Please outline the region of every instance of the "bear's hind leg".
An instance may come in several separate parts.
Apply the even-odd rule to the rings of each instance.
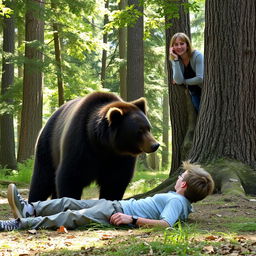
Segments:
[[[73,198],[78,200],[81,199],[83,188],[91,183],[91,180],[85,180],[83,176],[78,173],[83,173],[83,170],[81,170],[75,165],[69,168],[69,165],[64,163],[59,167],[57,171],[56,181],[57,195],[58,198],[67,197]]]

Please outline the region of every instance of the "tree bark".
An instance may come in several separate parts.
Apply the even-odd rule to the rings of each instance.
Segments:
[[[255,101],[256,95],[255,87],[256,81],[256,63],[255,49],[256,33],[254,33],[256,26],[255,14],[256,10],[256,4],[254,0],[244,1],[227,1],[215,0],[206,2],[205,55],[206,68],[205,71],[205,83],[198,123],[195,131],[195,135],[190,156],[192,160],[204,163],[208,163],[222,158],[227,159],[235,160],[251,167],[255,173],[256,165],[256,121],[255,123],[256,109]],[[243,187],[246,192],[252,179],[256,182],[255,176],[248,179],[243,179],[240,171],[238,174],[238,180]],[[220,189],[222,192],[225,181]],[[255,184],[254,186],[254,193],[256,193]],[[220,8],[223,12],[217,12]],[[234,173],[230,171],[230,176]],[[225,35],[225,41],[222,35]],[[217,172],[223,172],[221,169]]]
[[[206,3],[205,55],[205,74],[204,87],[199,115],[194,135],[193,144],[189,156],[192,161],[200,163],[206,170],[212,174],[215,182],[215,191],[219,193],[237,195],[251,194],[256,196],[256,191],[255,187],[256,181],[256,124],[255,120],[256,112],[255,102],[256,96],[255,86],[256,82],[255,48],[256,34],[252,32],[256,27],[256,2],[252,0],[246,1],[241,0],[235,1],[209,0]],[[173,187],[175,181],[169,178],[152,191],[147,192],[147,195],[166,191]],[[146,195],[144,194],[137,197],[145,197]]]
[[[26,160],[34,154],[34,149],[37,137],[42,125],[42,70],[41,70],[43,58],[42,50],[30,44],[36,41],[43,43],[44,39],[44,31],[43,10],[44,4],[43,0],[27,0],[26,5],[27,9],[26,14],[26,22],[25,38],[26,42],[25,49],[25,54],[26,60],[24,66],[23,96],[23,98],[21,121],[21,129],[18,154],[18,161],[20,162]]]
[[[127,56],[126,51],[127,33],[127,29],[125,28],[119,28],[118,32],[119,44],[119,58],[122,60],[120,66],[119,70],[120,86],[120,96],[125,100],[127,100],[127,80],[126,82],[127,76],[127,67],[126,62]],[[121,10],[125,9],[125,8],[127,4],[127,0],[120,0],[119,5],[119,9]]]
[[[106,71],[107,52],[107,50],[105,48],[107,44],[108,40],[108,34],[109,33],[105,32],[103,34],[103,47],[104,47],[102,51],[102,59],[101,76],[101,81],[103,89],[105,87]],[[108,15],[106,14],[104,14],[104,28],[108,21]],[[108,10],[109,6],[109,0],[105,0],[105,9]]]
[[[142,14],[133,26],[128,26],[127,43],[127,101],[131,101],[144,96],[144,47],[143,38],[144,34],[143,33],[144,29],[143,20],[143,16]],[[143,6],[140,0],[128,0],[128,5],[133,5],[143,14]]]
[[[167,91],[164,91],[163,100],[163,110],[162,129],[163,133],[162,137],[162,141],[163,143],[161,155],[162,155],[162,164],[161,162],[162,168],[166,168],[168,166],[169,162],[169,122],[169,97]]]
[[[166,29],[166,52],[167,64],[168,80],[169,96],[170,112],[170,116],[172,131],[172,159],[171,164],[170,175],[178,169],[181,164],[181,161],[185,159],[188,153],[190,143],[189,138],[192,142],[193,132],[193,123],[188,122],[195,120],[195,113],[190,108],[191,104],[191,100],[184,87],[176,85],[172,85],[173,77],[171,64],[169,60],[169,50],[171,37],[178,32],[185,32],[190,38],[190,28],[189,13],[185,11],[183,6],[179,6],[179,17],[170,20],[166,20],[166,25],[171,24],[173,25]],[[187,3],[187,0],[180,0],[179,3]],[[170,1],[170,3],[177,4],[177,0],[176,2]]]
[[[15,44],[14,37],[15,33],[14,32],[14,23],[13,14],[9,17],[4,17],[3,28],[3,48],[2,71],[1,96],[4,98],[6,105],[13,104],[12,99],[7,95],[8,91],[13,84],[14,80],[14,65],[11,59],[11,56],[5,54],[14,54],[14,42]],[[14,132],[13,115],[9,112],[0,115],[0,164],[5,167],[11,169],[16,169],[17,165],[15,153],[15,145]],[[4,2],[7,7],[12,8],[12,0]]]
[[[53,26],[53,30],[54,44],[55,52],[56,70],[57,78],[58,96],[58,104],[59,106],[63,105],[65,101],[64,94],[64,88],[62,74],[62,68],[61,51],[59,33],[58,23],[53,23],[52,28]],[[51,2],[51,6],[52,10],[54,10],[56,9],[56,5],[52,0]]]
[[[17,29],[17,35],[18,51],[18,56],[20,57],[24,57],[24,53],[21,49],[21,47],[24,42],[24,27],[24,22],[19,22],[19,25]],[[21,119],[21,110],[20,108],[17,114],[17,138],[20,138]],[[18,68],[18,76],[19,80],[22,80],[24,71],[22,65],[19,65]]]

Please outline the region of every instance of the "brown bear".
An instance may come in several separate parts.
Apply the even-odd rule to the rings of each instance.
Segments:
[[[155,140],[150,132],[150,123],[146,115],[146,101],[142,98],[132,102],[126,102],[117,96],[111,93],[101,92],[94,92],[85,97],[69,101],[58,109],[49,119],[39,135],[36,147],[34,169],[29,196],[29,201],[33,202],[41,200],[45,200],[49,197],[68,197],[80,199],[84,187],[89,185],[94,181],[98,184],[100,191],[99,197],[111,200],[117,200],[122,199],[124,193],[133,175],[135,166],[136,156],[143,152],[150,153],[156,151],[160,144]]]

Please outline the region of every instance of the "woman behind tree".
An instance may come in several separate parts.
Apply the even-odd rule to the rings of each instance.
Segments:
[[[187,35],[179,32],[173,35],[170,42],[170,59],[172,64],[173,76],[173,84],[184,85],[188,88],[192,101],[194,107],[197,112],[199,111],[200,102],[201,94],[201,88],[203,81],[203,76],[204,66],[203,57],[202,53],[197,50],[192,50],[191,42]]]

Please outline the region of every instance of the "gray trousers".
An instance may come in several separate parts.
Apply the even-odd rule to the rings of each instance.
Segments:
[[[64,198],[35,202],[37,203],[32,203],[35,209],[36,217],[23,218],[19,219],[21,224],[20,229],[55,229],[61,226],[64,226],[68,229],[74,229],[78,227],[82,227],[91,222],[95,222],[105,224],[109,224],[109,219],[111,215],[117,212],[123,212],[121,205],[119,201],[112,201],[103,199],[97,200],[78,200],[64,197]]]

